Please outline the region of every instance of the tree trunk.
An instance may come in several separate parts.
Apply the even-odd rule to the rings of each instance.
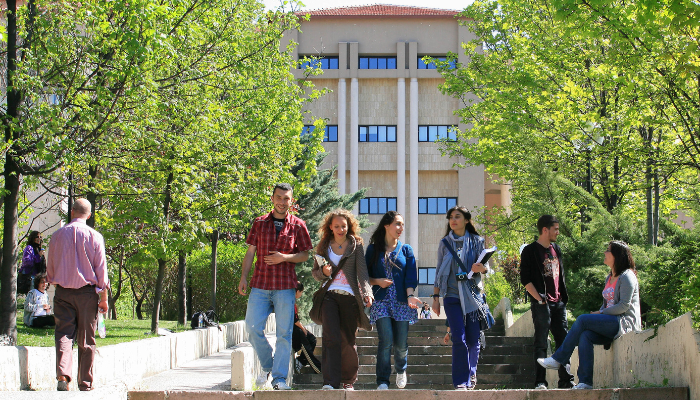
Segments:
[[[94,189],[95,187],[95,181],[98,171],[97,166],[90,165],[88,170],[89,178],[88,186],[91,190],[88,191],[86,198],[91,204],[91,216],[86,222],[87,225],[94,228],[95,220],[95,215],[97,195]]]
[[[151,329],[152,334],[157,335],[159,321],[160,301],[161,303],[163,285],[166,263],[165,254],[160,258],[158,258],[158,274],[154,299]],[[168,229],[169,221],[169,213],[171,198],[172,183],[174,179],[174,175],[171,169],[166,182],[163,205],[164,229]]]
[[[0,272],[0,333],[8,336],[11,340],[11,344],[15,344],[17,336],[16,323],[17,306],[16,302],[17,278],[16,264],[17,256],[17,245],[18,207],[20,184],[20,170],[13,156],[14,149],[10,148],[5,155],[4,166],[5,194],[4,198],[3,227],[2,268]],[[16,71],[17,49],[17,7],[16,0],[8,0],[6,16],[7,44],[7,88],[6,115],[2,122],[5,128],[5,142],[10,143],[19,138],[19,132],[11,128],[11,121],[17,118],[22,95],[14,86],[14,75]]]
[[[187,273],[187,288],[186,293],[187,291],[186,310],[186,316],[187,314],[186,320],[189,321],[191,320],[193,313],[192,306],[193,308],[192,289],[192,280],[191,273],[189,270]]]
[[[177,306],[178,312],[178,324],[185,325],[187,320],[186,315],[187,317],[186,309],[187,311],[187,296],[186,279],[187,275],[186,266],[186,255],[185,251],[181,250],[179,251],[178,274],[178,280],[177,278],[178,290]]]
[[[653,231],[654,245],[658,245],[659,220],[660,193],[660,187],[659,183],[658,168],[654,173],[653,179],[654,181],[654,201],[653,224]]]
[[[136,298],[136,305],[135,309],[136,315],[138,320],[143,320],[142,307],[143,302],[145,298],[141,298],[141,299]]]
[[[110,303],[110,309],[112,316],[112,320],[117,320],[117,314],[115,305],[117,300],[120,298],[122,288],[123,278],[123,265],[125,257],[125,251],[123,247],[120,256],[120,260],[118,266],[118,278],[117,283],[116,294],[112,295],[113,292],[110,289],[110,295],[109,299]]]
[[[217,256],[219,233],[216,229],[212,233],[212,242],[211,265],[211,285],[210,304],[210,308],[216,312],[216,294],[217,272]]]

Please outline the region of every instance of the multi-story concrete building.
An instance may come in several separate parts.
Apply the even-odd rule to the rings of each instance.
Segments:
[[[304,11],[298,15],[310,15],[309,21],[302,20],[300,30],[287,33],[284,45],[290,41],[298,43],[295,56],[302,60],[306,55],[322,58],[317,63],[323,70],[323,74],[312,77],[314,84],[333,91],[309,106],[309,125],[312,117],[328,119],[324,147],[330,154],[326,159],[327,166],[338,164],[339,192],[348,193],[366,187],[370,189],[356,211],[376,223],[387,210],[396,210],[405,216],[406,224],[405,241],[413,246],[417,254],[420,283],[427,285],[433,282],[438,242],[444,234],[446,225],[445,212],[455,203],[478,211],[484,206],[507,206],[509,199],[508,187],[493,184],[485,174],[483,166],[453,167],[460,159],[441,156],[439,138],[454,139],[451,127],[466,128],[454,113],[460,106],[459,100],[442,94],[438,86],[445,81],[432,65],[424,63],[421,58],[425,56],[444,57],[450,52],[459,54],[458,63],[468,62],[460,46],[474,37],[465,26],[460,25],[456,10],[433,9],[387,5],[371,5]],[[423,296],[433,289],[425,285],[419,292]],[[304,77],[304,70],[293,71],[298,79]]]

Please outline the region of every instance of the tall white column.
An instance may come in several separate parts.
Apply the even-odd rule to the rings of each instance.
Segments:
[[[406,215],[406,191],[405,168],[406,164],[405,159],[406,148],[405,127],[405,112],[406,108],[405,99],[405,78],[398,78],[397,114],[397,164],[397,210],[401,215]]]
[[[418,249],[419,241],[418,202],[419,191],[418,188],[418,173],[419,169],[418,160],[418,100],[418,82],[417,78],[411,78],[410,85],[410,205],[409,236],[410,244],[413,248],[417,258],[421,257]]]
[[[346,194],[346,128],[347,124],[346,117],[346,82],[344,78],[340,78],[338,84],[338,135],[337,158],[338,166],[337,170],[338,178],[338,190],[341,195]]]
[[[350,187],[349,193],[353,193],[358,191],[358,136],[359,112],[358,78],[351,78],[351,100],[350,111],[351,115],[350,118],[351,123],[350,132]]]

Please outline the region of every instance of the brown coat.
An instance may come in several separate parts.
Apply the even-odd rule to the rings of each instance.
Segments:
[[[358,327],[371,332],[372,327],[367,316],[364,311],[364,297],[369,297],[374,299],[372,289],[369,280],[364,254],[364,249],[362,244],[356,241],[355,237],[349,236],[348,239],[349,244],[346,248],[340,260],[339,264],[348,281],[354,289],[353,281],[358,285],[359,290],[353,290],[357,305],[359,310]],[[324,275],[315,259],[312,271],[312,275],[317,281],[324,282],[330,278]],[[323,249],[322,252],[317,253],[325,258],[331,265],[335,267],[327,254],[327,249]]]

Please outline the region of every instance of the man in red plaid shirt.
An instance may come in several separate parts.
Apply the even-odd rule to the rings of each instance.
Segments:
[[[271,375],[274,390],[286,390],[290,389],[286,382],[290,360],[294,315],[295,295],[297,283],[295,264],[306,261],[312,248],[311,240],[304,221],[288,213],[293,201],[293,192],[290,184],[283,183],[275,185],[271,199],[274,207],[271,213],[256,218],[246,241],[249,247],[244,258],[241,278],[238,290],[241,295],[246,295],[248,287],[248,276],[257,253],[254,272],[250,284],[251,289],[246,312],[246,328],[249,335],[249,340],[257,355],[262,367],[262,372],[256,381],[258,389],[265,387]],[[264,334],[267,318],[272,311],[276,314],[276,342],[274,360],[272,354],[272,349]]]

